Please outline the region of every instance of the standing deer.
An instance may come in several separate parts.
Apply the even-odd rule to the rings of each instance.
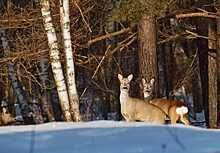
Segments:
[[[125,78],[120,74],[118,74],[118,78],[120,82],[120,98],[121,112],[126,121],[126,122],[133,121],[137,121],[135,120],[147,122],[160,124],[164,124],[165,122],[166,115],[160,108],[149,103],[147,103],[143,100],[136,98],[132,98],[129,96],[130,82],[132,80],[133,76],[132,74]]]
[[[0,116],[0,121],[1,125],[6,125],[10,123],[15,121],[14,117],[11,116],[11,114],[7,113],[5,108],[2,108],[2,114]]]
[[[186,125],[190,125],[190,124],[186,116],[187,116],[188,111],[188,107],[185,106],[181,101],[177,100],[166,99],[158,98],[150,98],[153,97],[153,92],[154,79],[150,79],[152,80],[149,82],[147,82],[143,77],[142,79],[143,89],[143,93],[145,101],[146,101],[152,104],[161,108],[166,114],[170,119],[171,124],[176,124],[176,123],[178,119]]]

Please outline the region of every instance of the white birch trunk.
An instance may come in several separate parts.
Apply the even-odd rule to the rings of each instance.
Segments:
[[[50,10],[49,0],[41,0],[41,11],[43,18],[45,29],[47,35],[49,48],[50,48],[50,56],[52,69],[53,73],[57,88],[58,95],[62,111],[63,111],[64,117],[66,121],[72,121],[72,119],[71,115],[69,111],[69,102],[67,90],[63,73],[60,60],[59,55],[58,45],[57,38],[53,24],[51,15]]]
[[[65,57],[66,67],[66,74],[68,91],[70,103],[70,111],[73,118],[76,122],[81,121],[82,121],[79,109],[79,100],[76,88],[75,76],[75,72],[73,56],[71,40],[70,32],[70,28],[69,9],[69,0],[60,0],[60,18],[61,26],[63,34],[64,44]]]
[[[39,94],[38,97],[41,97],[42,103],[42,114],[45,122],[46,121],[50,121],[48,122],[54,121],[52,106],[51,102],[50,104],[50,98],[49,100],[50,95],[49,91],[47,89],[47,85],[49,84],[48,79],[49,81],[49,77],[48,64],[46,62],[45,54],[42,49],[40,49],[38,50],[41,56],[40,60],[39,58],[40,76],[41,82],[43,87],[43,91],[38,93]],[[33,4],[35,8],[40,8],[40,0],[34,0],[34,2]],[[41,16],[40,14],[39,16]]]

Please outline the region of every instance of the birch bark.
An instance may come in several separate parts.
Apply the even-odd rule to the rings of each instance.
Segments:
[[[63,110],[64,117],[66,121],[72,121],[71,112],[70,114],[69,107],[69,100],[66,86],[61,64],[59,54],[57,38],[54,27],[52,21],[52,17],[51,17],[49,0],[41,0],[41,11],[43,18],[44,25],[48,40],[48,44],[50,49],[50,56],[52,69],[54,77],[56,83],[59,100],[61,106],[62,112]]]
[[[28,103],[27,97],[21,83],[16,74],[16,71],[15,71],[13,62],[9,61],[7,63],[7,67],[9,75],[9,78],[11,82],[13,89],[15,92],[18,98],[19,104],[21,111],[22,116],[25,123],[34,124],[38,124],[43,123],[43,121],[38,114],[39,110],[34,110]],[[4,51],[5,58],[6,57],[10,57],[10,49],[7,38],[6,37],[6,32],[4,31],[0,31],[2,44]]]
[[[74,121],[79,122],[77,121],[82,121],[82,120],[79,109],[79,100],[76,88],[75,73],[74,63],[72,47],[71,42],[70,27],[69,8],[69,0],[60,0],[60,20],[62,31],[64,43],[65,58],[66,66],[66,75],[68,92],[69,96],[70,108],[70,112]]]

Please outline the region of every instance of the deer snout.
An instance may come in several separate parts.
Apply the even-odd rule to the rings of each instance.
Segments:
[[[149,94],[153,91],[150,89],[145,89],[144,92],[145,94]]]
[[[127,86],[123,86],[122,89],[124,90],[128,90],[128,87]]]

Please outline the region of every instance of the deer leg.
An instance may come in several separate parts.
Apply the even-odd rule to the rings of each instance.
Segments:
[[[190,124],[186,116],[186,114],[185,114],[180,117],[180,121],[184,123],[186,125],[190,125]]]

